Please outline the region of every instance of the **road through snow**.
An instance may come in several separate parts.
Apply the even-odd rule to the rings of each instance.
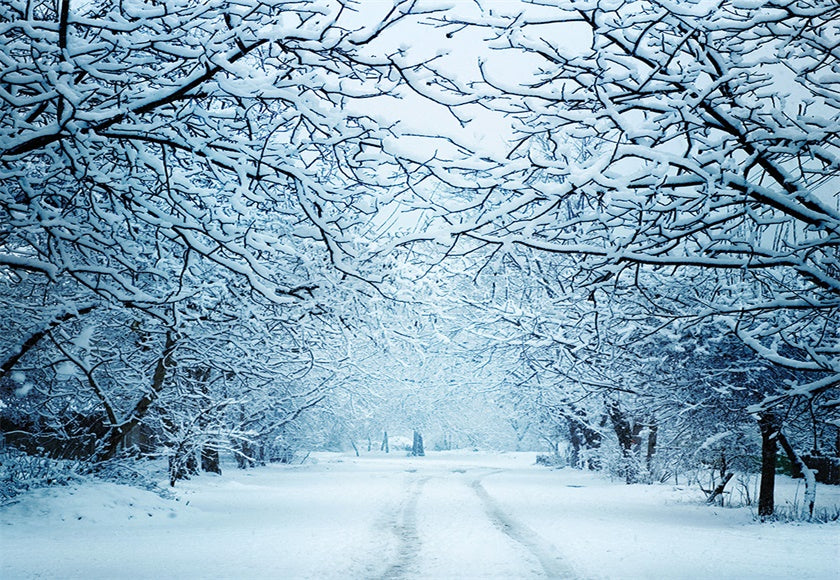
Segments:
[[[420,544],[416,519],[417,503],[428,477],[424,477],[412,481],[405,499],[390,526],[398,542],[398,550],[396,560],[386,571],[382,578],[389,579],[400,578],[404,576],[414,567],[417,556],[417,549]]]
[[[530,528],[515,519],[503,510],[495,500],[490,496],[482,485],[479,479],[475,479],[471,483],[472,488],[484,504],[486,513],[492,522],[508,536],[530,551],[538,560],[546,576],[553,578],[574,578],[575,575],[568,563],[564,561],[555,547],[549,543]]]
[[[386,579],[487,578],[834,578],[840,566],[840,525],[756,524],[748,510],[703,507],[698,491],[667,486],[629,486],[575,470],[552,470],[534,466],[534,454],[434,453],[422,458],[375,454],[359,457],[337,454],[317,454],[317,461],[298,466],[271,466],[245,471],[230,469],[222,477],[202,475],[177,487],[177,503],[138,489],[103,482],[33,491],[0,510],[0,578],[8,580],[31,578],[194,578],[209,579],[381,578]],[[783,481],[776,501],[784,503],[801,491]],[[823,485],[817,501],[840,503],[840,494]]]
[[[416,499],[416,511],[411,518],[416,527],[411,535],[412,542],[404,546],[414,553],[412,566],[401,569],[402,578],[573,578],[570,569],[553,564],[561,560],[559,553],[544,542],[540,543],[535,533],[530,532],[499,507],[481,486],[480,481],[487,476],[503,472],[503,470],[473,465],[457,466],[432,460],[417,468],[417,475],[423,484],[422,492]],[[545,554],[550,552],[555,560]]]

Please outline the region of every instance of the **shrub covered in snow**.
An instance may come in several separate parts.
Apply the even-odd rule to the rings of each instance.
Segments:
[[[66,485],[80,479],[83,472],[83,468],[81,462],[70,460],[59,460],[46,457],[29,455],[12,447],[0,447],[0,503],[5,503],[21,493],[35,488],[53,485]]]

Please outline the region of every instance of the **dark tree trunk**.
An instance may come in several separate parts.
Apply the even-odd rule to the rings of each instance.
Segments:
[[[762,521],[774,514],[774,502],[775,474],[777,462],[778,423],[776,417],[771,413],[763,413],[759,419],[759,425],[762,441],[762,454],[761,477],[759,489],[758,514]]]
[[[380,449],[381,451],[385,451],[385,453],[389,453],[389,447],[388,436],[387,431],[384,431],[383,438]]]
[[[253,466],[253,463],[249,456],[246,452],[246,445],[241,444],[235,445],[237,453],[235,454],[236,464],[239,469],[246,469]]]
[[[813,471],[808,467],[800,456],[792,447],[782,432],[778,431],[778,439],[780,444],[785,452],[793,467],[794,476],[803,477],[805,481],[805,491],[804,496],[808,511],[809,518],[813,517],[813,512],[815,503],[816,483]]]
[[[202,471],[207,472],[221,474],[220,459],[219,452],[217,448],[206,445],[202,447],[201,454],[201,465]]]
[[[174,331],[167,331],[165,347],[162,356],[158,359],[154,373],[151,388],[146,393],[135,405],[130,415],[130,419],[111,428],[105,437],[101,449],[97,455],[97,460],[103,460],[112,459],[117,453],[125,435],[139,425],[165,385],[167,370],[175,366],[172,355],[177,341]]]
[[[650,475],[652,472],[652,464],[656,449],[658,426],[652,420],[648,428],[648,440],[646,456],[646,465],[647,471]]]
[[[580,451],[582,446],[582,437],[576,421],[570,421],[569,424],[570,447],[569,456],[569,465],[576,469],[582,468],[580,455]]]
[[[170,486],[174,486],[177,481],[188,479],[192,476],[198,474],[198,462],[194,449],[184,445],[179,445],[174,454],[169,459],[169,466]]]
[[[639,436],[640,430],[631,425],[620,408],[617,403],[611,403],[608,408],[608,414],[611,421],[619,443],[622,454],[623,461],[622,470],[627,484],[637,483],[637,467],[634,455],[634,448],[638,448],[640,441]]]
[[[241,441],[236,446],[238,453],[236,454],[237,468],[244,469],[255,467],[260,462],[262,454],[258,445],[247,441]]]
[[[587,452],[600,448],[602,437],[601,432],[591,427],[587,420],[586,412],[578,411],[573,414],[565,415],[569,425],[569,438],[571,445],[569,464],[573,467],[581,469],[586,468],[593,470],[601,469],[600,460],[592,454]],[[602,418],[601,428],[603,426],[606,418]]]
[[[840,458],[840,426],[837,426],[836,430],[835,449],[835,455]]]
[[[221,474],[220,461],[218,448],[212,445],[206,443],[202,446],[200,455],[201,459],[201,469],[205,472]],[[189,370],[190,374],[197,385],[207,405],[211,406],[212,397],[209,391],[208,383],[212,373],[211,367],[198,367]],[[202,410],[198,418],[198,424],[201,430],[202,434],[206,434],[210,424],[211,417],[207,410]]]
[[[594,429],[588,428],[584,430],[584,438],[587,450],[592,451],[600,449],[602,441],[602,431]],[[602,466],[600,456],[591,452],[586,459],[586,465],[588,469],[593,471],[600,470]],[[606,426],[608,418],[606,415],[602,415],[598,426],[602,429]]]
[[[733,476],[734,474],[731,472],[726,473],[721,482],[712,492],[706,500],[708,504],[713,504],[715,500],[719,495],[721,498],[721,507],[723,504],[723,494],[726,486]]]
[[[578,469],[586,468],[592,470],[601,469],[601,464],[600,460],[587,451],[593,451],[601,446],[601,433],[588,424],[586,414],[582,410],[566,416],[569,423],[569,441],[572,446],[569,456],[569,465]]]
[[[411,454],[413,456],[423,456],[425,455],[422,436],[419,432],[415,430],[414,433],[413,444]]]
[[[49,322],[41,329],[33,333],[12,353],[0,364],[0,378],[10,372],[16,365],[20,359],[36,346],[47,335],[62,324],[71,320],[87,314],[94,310],[96,305],[82,307],[75,312],[66,312],[56,317]]]

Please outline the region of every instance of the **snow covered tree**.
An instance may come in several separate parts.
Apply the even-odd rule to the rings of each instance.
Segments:
[[[581,267],[601,284],[639,284],[639,269],[705,269],[720,273],[719,286],[709,295],[696,296],[688,308],[699,314],[718,313],[750,345],[771,361],[813,373],[813,379],[781,393],[781,397],[821,392],[840,381],[840,364],[835,349],[840,278],[837,265],[840,213],[836,191],[840,176],[837,28],[838,8],[835,2],[683,2],[543,2],[536,9],[502,8],[473,19],[442,18],[456,35],[459,29],[480,26],[494,34],[493,47],[532,65],[531,72],[505,77],[487,59],[481,95],[487,104],[516,118],[516,145],[478,182],[481,205],[447,213],[447,231],[461,244],[484,244],[505,250],[517,245],[587,258]],[[498,99],[486,97],[495,88]]]
[[[434,234],[406,235],[403,244],[432,239],[450,242],[450,255],[484,248],[512,255],[516,246],[579,258],[578,283],[610,293],[619,288],[637,288],[656,315],[718,319],[764,359],[796,372],[796,380],[776,384],[752,410],[766,413],[799,397],[822,397],[821,415],[836,419],[837,407],[829,393],[840,383],[840,357],[836,348],[840,300],[840,199],[836,194],[840,176],[840,120],[837,3],[822,0],[742,2],[574,2],[549,0],[445,14],[438,21],[453,36],[482,29],[491,47],[517,64],[505,67],[504,60],[487,57],[479,62],[483,81],[449,86],[450,90],[513,118],[513,144],[507,151],[465,163],[454,161],[438,172],[450,183],[471,182],[470,192],[435,198],[441,224]],[[705,282],[670,295],[658,284],[665,275],[676,272]]]
[[[396,65],[388,58],[363,56],[365,45],[411,11],[411,4],[361,18],[342,2],[299,3],[248,1],[221,6],[183,0],[120,3],[47,0],[6,3],[0,47],[3,60],[0,124],[3,233],[0,262],[6,269],[44,272],[52,281],[68,277],[95,293],[130,306],[154,309],[192,294],[202,284],[191,275],[194,262],[217,263],[247,280],[254,290],[274,300],[298,296],[309,288],[308,280],[297,280],[284,265],[296,254],[286,241],[289,236],[313,236],[323,240],[338,267],[353,241],[342,234],[354,221],[352,208],[368,209],[376,203],[373,186],[357,187],[368,167],[386,163],[374,154],[386,130],[364,113],[351,113],[354,102],[384,94],[395,86]]]
[[[285,359],[281,351],[273,360],[259,359],[246,373],[230,356],[252,363],[266,345],[239,335],[258,318],[268,325],[326,317],[323,306],[340,276],[365,277],[350,260],[356,254],[356,231],[374,211],[396,167],[383,152],[382,141],[395,135],[365,103],[390,94],[402,81],[401,67],[412,65],[372,46],[385,31],[413,13],[413,1],[356,11],[354,4],[337,1],[294,3],[256,0],[221,4],[184,0],[122,2],[45,0],[33,2],[6,2],[0,18],[0,103],[0,285],[7,290],[1,364],[5,390],[22,393],[35,377],[19,371],[26,357],[41,357],[48,374],[54,365],[69,365],[88,377],[82,399],[97,400],[105,436],[98,457],[112,457],[129,431],[151,413],[162,420],[162,405],[205,400],[204,386],[232,373],[239,382],[263,381]],[[221,418],[227,396],[192,407],[181,405],[177,422],[170,413],[162,429],[183,440],[187,423],[206,432],[209,407]],[[107,322],[105,330],[90,330],[98,358],[77,358],[72,334],[59,335],[63,325],[85,332],[81,318],[99,307],[103,312],[90,327]],[[314,386],[292,386],[282,407],[288,418],[319,397],[317,391],[303,402],[297,397]],[[239,432],[260,433],[277,426],[278,419],[250,410]],[[51,390],[58,383],[46,376],[39,386],[57,404],[78,405],[78,392],[61,388],[63,399]],[[153,338],[145,347],[133,344],[134,325]],[[297,352],[303,360],[313,344],[307,336]],[[111,381],[124,372],[133,373],[130,382]],[[297,374],[276,373],[277,382]]]

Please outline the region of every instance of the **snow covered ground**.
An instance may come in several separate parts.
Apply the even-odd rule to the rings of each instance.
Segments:
[[[0,510],[0,578],[387,578],[523,578],[552,577],[597,578],[840,578],[840,524],[756,524],[749,510],[700,506],[701,495],[695,488],[681,489],[671,485],[629,486],[575,470],[552,470],[534,465],[534,454],[489,454],[449,451],[425,457],[318,455],[317,462],[299,466],[273,466],[246,471],[228,470],[224,476],[203,476],[176,487],[177,502],[146,491],[104,482],[34,491]],[[782,478],[777,501],[782,504],[802,495],[797,483]],[[817,501],[822,506],[840,504],[840,489],[820,486]]]

